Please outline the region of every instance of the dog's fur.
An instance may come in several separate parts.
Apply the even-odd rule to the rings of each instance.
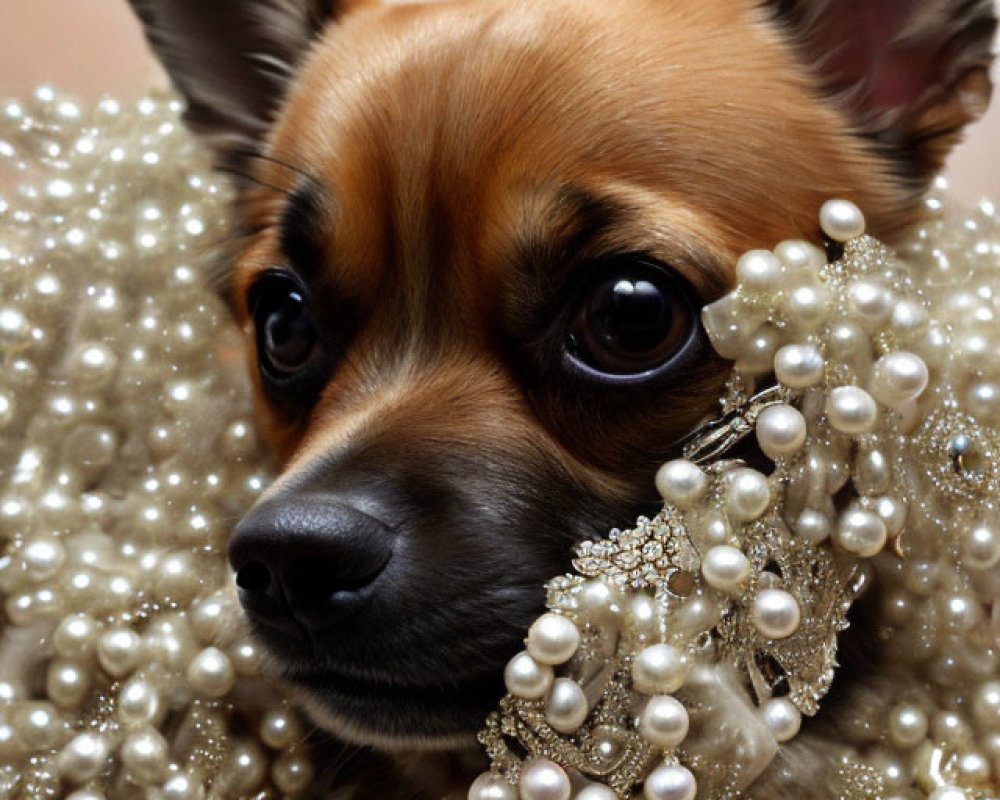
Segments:
[[[261,380],[252,330],[248,357],[257,386],[260,423],[283,468],[264,502],[289,505],[319,494],[371,514],[393,531],[395,553],[366,608],[317,636],[314,653],[262,630],[283,670],[306,687],[317,721],[341,737],[404,755],[423,746],[459,752],[500,693],[499,673],[542,603],[542,582],[566,569],[570,545],[656,507],[651,475],[680,437],[711,409],[726,368],[701,340],[667,370],[636,380],[603,380],[566,368],[566,339],[593,272],[623,259],[653,260],[674,269],[696,307],[726,291],[738,253],[795,236],[817,239],[816,210],[830,196],[850,197],[866,211],[871,231],[891,241],[916,220],[922,192],[965,124],[985,108],[994,20],[988,0],[472,0],[416,6],[318,0],[131,0],[188,107],[188,121],[217,151],[221,165],[241,176],[242,229],[229,287],[238,317],[251,329],[250,292],[265,270],[295,270],[309,286],[311,311],[328,344],[320,385],[288,397]],[[361,796],[392,796],[368,785]]]

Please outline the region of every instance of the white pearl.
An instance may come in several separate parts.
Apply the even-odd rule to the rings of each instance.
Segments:
[[[26,570],[33,578],[40,580],[50,577],[58,571],[65,558],[65,552],[61,544],[56,539],[36,539],[28,542],[20,553],[24,562]]]
[[[667,501],[681,507],[688,507],[701,497],[708,485],[708,478],[702,469],[692,462],[684,459],[678,459],[667,462],[660,467],[655,476],[655,485],[661,496]]]
[[[620,764],[627,753],[628,744],[626,732],[612,725],[599,725],[591,731],[590,741],[588,747],[589,752],[588,761],[596,769],[611,769]]]
[[[970,785],[983,786],[989,783],[991,771],[990,763],[982,753],[973,751],[964,754],[959,758],[958,768],[960,776],[960,783],[966,786]]]
[[[72,708],[83,702],[90,687],[90,672],[79,664],[54,659],[49,665],[46,684],[48,697],[58,706],[65,708]]]
[[[974,570],[987,570],[993,568],[1000,560],[1000,537],[990,525],[980,524],[968,530],[963,537],[962,552],[965,565]]]
[[[752,333],[749,337],[743,340],[738,359],[735,364],[736,369],[743,374],[753,376],[767,374],[773,367],[773,363],[779,342],[779,335],[772,325],[765,324]]]
[[[732,534],[732,529],[726,516],[713,512],[708,513],[702,520],[700,526],[700,532],[706,546],[710,547],[712,546],[726,544],[731,540]]]
[[[150,783],[155,783],[163,779],[167,770],[169,757],[169,749],[166,742],[158,731],[149,728],[135,733],[126,738],[120,749],[120,756],[122,764],[129,773],[138,780]]]
[[[652,598],[643,594],[635,594],[629,603],[628,616],[633,630],[641,637],[647,638],[657,634],[659,627],[659,618],[656,601]]]
[[[926,388],[929,378],[928,368],[923,360],[915,354],[903,351],[897,351],[884,356],[876,362],[873,368],[871,383],[871,393],[876,399],[890,407],[897,408],[907,401],[916,399]]]
[[[755,519],[766,511],[771,501],[771,492],[765,476],[758,471],[748,468],[739,468],[728,475],[728,481],[726,497],[726,506],[731,516],[738,520],[743,521]]]
[[[782,272],[782,264],[774,254],[766,250],[751,250],[739,258],[736,267],[736,275],[738,284],[749,292],[757,293],[768,292],[777,287],[781,280]]]
[[[871,342],[868,336],[855,325],[843,323],[835,326],[831,332],[828,339],[829,354],[833,363],[840,361],[848,363],[862,359],[865,355],[869,354],[871,349]]]
[[[272,766],[271,775],[276,787],[285,795],[297,795],[304,791],[308,786],[313,774],[312,766],[306,758],[299,754],[286,751],[280,754]]]
[[[122,677],[136,668],[144,657],[142,639],[134,631],[124,628],[118,628],[107,631],[99,640],[97,649],[98,659],[102,667],[113,676]]]
[[[569,800],[571,792],[571,783],[564,770],[553,762],[543,758],[539,758],[526,765],[522,772],[519,787],[521,800]]]
[[[664,765],[656,769],[647,777],[643,787],[643,797],[647,800],[694,800],[697,792],[697,783],[692,773],[684,767],[679,765]]]
[[[835,537],[838,544],[846,550],[862,557],[872,557],[881,551],[886,543],[888,532],[885,524],[877,514],[858,508],[854,508],[846,513],[839,521]]]
[[[160,708],[159,695],[149,682],[134,676],[125,683],[119,693],[118,700],[118,715],[123,724],[134,727],[147,725],[156,721]]]
[[[581,687],[573,680],[569,678],[559,678],[554,681],[546,702],[545,711],[546,720],[553,729],[565,734],[575,733],[585,720],[588,713],[587,699]]]
[[[815,347],[804,345],[787,345],[779,350],[775,355],[774,364],[775,375],[781,383],[791,388],[805,388],[815,385],[821,381],[824,374],[825,362],[819,350]]]
[[[467,800],[518,800],[518,793],[516,788],[509,783],[501,776],[486,772],[477,777],[469,789]]]
[[[862,388],[855,386],[841,386],[833,389],[830,394],[827,406],[827,412],[830,423],[836,430],[849,435],[856,436],[868,433],[873,429],[878,417],[878,408],[873,398]]]
[[[197,601],[191,609],[189,614],[191,625],[198,637],[204,642],[219,645],[227,640],[231,641],[233,635],[238,631],[239,619],[238,613],[229,594],[221,592],[217,592]]]
[[[902,532],[907,516],[907,508],[899,499],[889,496],[878,497],[875,503],[875,511],[886,527],[888,536],[893,537]]]
[[[892,325],[899,333],[910,336],[916,336],[923,332],[927,325],[929,316],[925,308],[917,303],[905,300],[901,300],[894,305],[892,312]]]
[[[617,592],[606,580],[591,580],[581,588],[578,599],[580,609],[588,618],[597,623],[607,624],[617,621],[621,615],[620,598]]]
[[[1000,681],[990,680],[977,687],[973,697],[973,713],[976,721],[981,728],[990,731],[1000,730]]]
[[[783,697],[779,698],[773,698],[765,702],[761,709],[762,718],[770,731],[779,743],[787,742],[796,736],[801,726],[801,713],[789,699]]]
[[[831,300],[829,292],[821,286],[813,285],[803,285],[792,288],[785,297],[783,303],[786,313],[792,325],[800,326],[810,330],[814,329],[828,317]]]
[[[295,743],[301,737],[301,729],[295,716],[283,709],[276,709],[267,713],[261,721],[258,732],[261,739],[268,747],[279,750],[284,749]]]
[[[853,311],[869,326],[876,326],[884,324],[889,317],[894,305],[894,298],[891,292],[881,284],[866,280],[858,280],[848,288],[848,301]]]
[[[818,544],[826,540],[832,531],[829,519],[824,513],[811,509],[805,509],[799,515],[795,524],[795,531],[800,538],[813,544]]]
[[[524,699],[533,700],[543,697],[549,690],[554,680],[554,673],[551,666],[539,663],[527,651],[522,651],[509,661],[504,672],[504,680],[507,691],[511,694]]]
[[[228,650],[228,654],[238,675],[251,676],[259,673],[263,664],[263,656],[260,648],[254,641],[244,640],[235,644]]]
[[[202,800],[205,796],[205,788],[202,780],[186,773],[179,773],[171,776],[164,782],[159,791],[159,800]]]
[[[756,424],[757,439],[762,451],[771,458],[775,459],[791,455],[798,451],[804,445],[807,431],[805,418],[797,409],[785,404],[776,404],[765,408],[758,417]]]
[[[246,739],[236,741],[218,777],[219,789],[225,791],[225,796],[240,795],[246,794],[261,784],[265,777],[267,761],[259,746],[251,741]]]
[[[613,790],[606,786],[595,784],[586,787],[575,796],[575,800],[618,800],[618,796]]]
[[[900,705],[892,709],[889,714],[888,733],[890,742],[895,746],[901,749],[911,749],[924,740],[927,734],[929,724],[927,716],[920,707],[912,705]]]
[[[781,242],[774,250],[774,254],[785,266],[794,271],[804,270],[815,271],[822,267],[826,262],[824,255],[817,247],[807,241],[794,239]]]
[[[689,719],[688,712],[682,704],[669,694],[651,697],[640,715],[639,724],[640,734],[653,745],[665,749],[671,749],[679,745],[687,735],[689,727]]]
[[[929,796],[927,800],[968,800],[969,795],[961,788],[954,786],[947,785],[936,788]]]
[[[733,359],[739,356],[746,333],[738,318],[741,301],[738,292],[732,292],[703,307],[701,315],[701,323],[717,353],[725,359]]]
[[[235,671],[228,657],[220,650],[214,647],[209,647],[204,649],[190,662],[186,674],[188,685],[198,693],[205,697],[216,698],[222,697],[231,690],[235,682]]]
[[[801,612],[798,603],[794,597],[786,591],[778,589],[766,589],[758,594],[754,600],[751,617],[754,623],[760,632],[765,636],[772,639],[786,638],[795,632],[799,625]]]
[[[721,545],[712,548],[707,552],[702,562],[702,572],[705,579],[712,587],[724,591],[734,591],[745,581],[750,572],[750,561],[738,548],[726,545]]]
[[[105,740],[96,734],[82,733],[73,738],[60,752],[56,762],[60,776],[68,782],[77,784],[86,782],[97,776],[106,762],[109,752],[108,746]]]
[[[860,492],[864,494],[873,494],[885,492],[890,487],[892,476],[892,468],[884,453],[874,448],[867,448],[855,459],[854,474],[854,482]]]
[[[553,613],[546,613],[535,621],[529,629],[526,645],[527,652],[537,661],[543,664],[554,665],[561,664],[571,659],[580,643],[580,634],[575,624],[565,616]]]
[[[194,598],[201,587],[203,578],[196,565],[192,554],[185,552],[177,552],[165,556],[159,563],[154,578],[154,584],[157,590],[174,602],[187,603]]]
[[[956,745],[967,739],[970,733],[968,724],[962,717],[955,713],[949,712],[939,712],[931,719],[931,734],[933,738],[947,745]]]
[[[680,689],[687,677],[690,667],[688,659],[681,651],[669,644],[658,644],[643,649],[636,657],[632,667],[633,681],[636,688],[646,694],[670,694]]]
[[[855,204],[845,200],[833,199],[824,203],[820,210],[819,218],[821,229],[831,239],[838,242],[845,243],[863,234],[866,226],[865,218],[861,211]]]
[[[17,711],[14,720],[14,726],[18,733],[21,740],[31,749],[50,749],[58,745],[64,726],[63,718],[50,703],[42,702],[33,702],[21,706]]]

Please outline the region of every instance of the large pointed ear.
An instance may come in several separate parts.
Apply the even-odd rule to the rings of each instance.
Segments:
[[[770,10],[817,77],[824,92],[845,111],[859,132],[876,142],[896,163],[901,176],[921,186],[938,171],[964,126],[981,115],[988,105],[992,88],[989,75],[996,25],[994,0],[760,0]]]
[[[214,148],[221,164],[233,166],[242,162],[244,155],[255,151],[274,118],[298,64],[339,5],[338,0],[128,0],[143,24],[148,42],[165,67],[175,87],[187,102],[186,122]]]

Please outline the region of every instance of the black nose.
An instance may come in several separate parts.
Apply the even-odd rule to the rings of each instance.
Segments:
[[[376,519],[330,496],[292,492],[271,498],[251,510],[236,527],[229,545],[229,561],[235,573],[241,601],[248,613],[262,623],[294,634],[304,626],[312,632],[332,625],[363,605],[372,585],[385,568],[392,554],[392,531]]]

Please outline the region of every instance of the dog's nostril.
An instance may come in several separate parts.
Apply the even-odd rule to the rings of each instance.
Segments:
[[[292,603],[302,609],[319,609],[337,596],[358,592],[374,581],[384,568],[388,560],[388,553],[383,557],[368,564],[364,558],[346,563],[328,558],[314,557],[297,561],[287,571],[284,576]]]
[[[237,571],[235,579],[238,587],[253,594],[263,594],[267,592],[271,583],[271,572],[264,563],[257,561],[251,561],[243,566]]]
[[[294,594],[299,604],[305,608],[313,608],[322,606],[337,589],[331,584],[330,577],[331,572],[330,565],[324,558],[299,561],[289,571],[289,583],[294,589]]]

